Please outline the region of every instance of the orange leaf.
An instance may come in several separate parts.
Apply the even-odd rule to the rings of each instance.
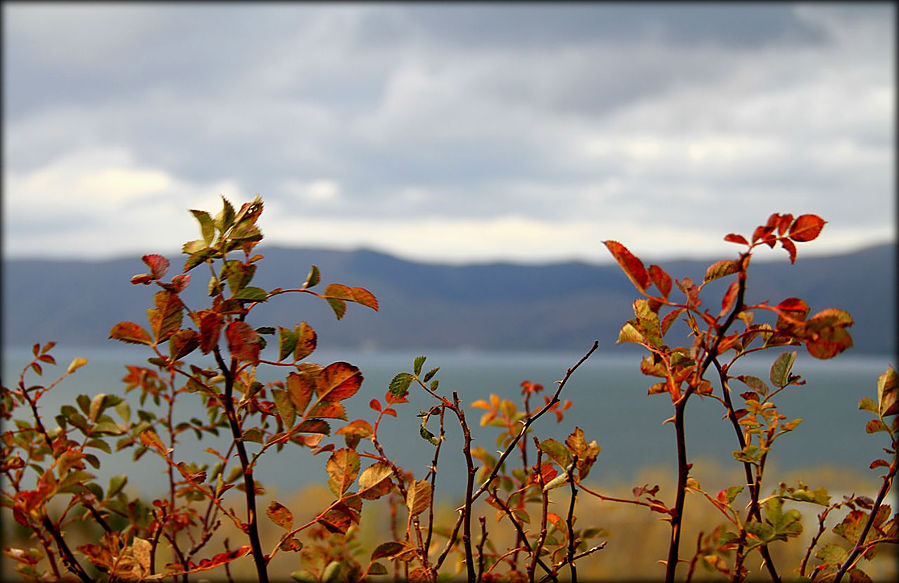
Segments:
[[[119,322],[111,329],[109,338],[128,343],[151,345],[152,341],[148,333],[138,324],[131,322]]]
[[[796,218],[789,230],[789,237],[794,241],[801,242],[805,242],[813,240],[818,237],[826,221],[813,214],[805,214]]]
[[[604,241],[604,243],[612,254],[630,280],[641,292],[646,290],[650,283],[650,277],[645,268],[641,260],[635,256],[623,245],[613,240]]]
[[[286,530],[291,530],[293,523],[293,516],[289,509],[275,501],[272,501],[266,511],[267,516],[276,524]]]
[[[362,375],[358,368],[346,362],[337,362],[329,365],[320,372],[316,379],[316,392],[318,396],[329,401],[340,401],[349,397],[356,393],[360,387],[363,379]]]

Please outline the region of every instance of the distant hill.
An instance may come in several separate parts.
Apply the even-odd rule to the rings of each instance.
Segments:
[[[380,299],[380,313],[352,304],[344,320],[337,322],[325,303],[303,295],[288,294],[254,312],[253,325],[290,325],[306,320],[318,331],[322,346],[338,347],[431,349],[435,348],[581,350],[597,338],[605,349],[613,347],[622,323],[633,316],[631,303],[638,296],[618,266],[572,262],[530,266],[503,263],[455,266],[410,262],[377,252],[265,247],[258,248],[266,256],[253,283],[267,289],[302,284],[311,264],[320,266],[323,284],[334,282],[369,288]],[[22,346],[52,340],[68,345],[105,345],[110,328],[121,319],[143,323],[155,289],[128,283],[131,276],[146,270],[139,257],[106,261],[7,260],[2,263],[3,341],[5,346]],[[802,297],[815,311],[830,307],[846,308],[855,318],[853,353],[893,354],[896,348],[896,246],[887,244],[840,256],[800,258],[797,263],[756,261],[751,267],[747,302],[769,301],[775,303],[789,296]],[[710,261],[659,261],[674,278],[688,276],[700,282]],[[208,274],[198,267],[183,298],[190,307],[203,305]],[[173,274],[184,258],[172,256]]]

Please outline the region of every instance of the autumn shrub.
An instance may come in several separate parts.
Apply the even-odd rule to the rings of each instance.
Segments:
[[[523,381],[519,402],[489,394],[465,403],[457,391],[441,392],[438,368],[419,355],[384,388],[369,388],[361,397],[362,371],[348,362],[311,362],[319,339],[309,322],[257,322],[255,307],[289,293],[324,299],[340,320],[351,302],[377,311],[378,299],[366,289],[333,283],[320,289],[320,271],[313,265],[303,283],[267,290],[251,285],[259,262],[261,198],[235,209],[225,198],[219,214],[193,209],[202,237],[183,245],[184,269],[166,281],[171,262],[158,254],[143,256],[148,272],[133,276],[132,284],[156,287],[145,325],[128,321],[115,324],[109,337],[148,350],[147,366],[126,365],[124,393],[135,391],[140,407],[115,394],[80,395],[50,419],[39,410],[41,398],[87,362],[79,357],[48,387],[25,380],[56,364],[51,343],[33,345],[33,358],[12,387],[3,386],[2,506],[28,540],[4,549],[22,580],[138,581],[242,578],[231,569],[250,560],[254,580],[268,582],[273,562],[293,564],[292,577],[296,581],[435,580],[443,578],[522,581],[577,580],[584,561],[601,564],[609,536],[608,505],[662,519],[670,526],[663,556],[639,560],[660,559],[659,578],[688,580],[709,573],[737,582],[751,575],[749,558],[757,556],[767,579],[864,580],[863,561],[873,559],[884,544],[899,542],[896,517],[885,500],[897,471],[899,382],[892,366],[877,381],[877,399],[863,398],[858,406],[873,415],[864,430],[885,436],[885,457],[870,464],[884,473],[876,498],[852,494],[835,501],[823,487],[770,479],[767,459],[774,442],[801,423],[778,412],[775,396],[806,382],[793,371],[799,345],[816,358],[832,358],[851,346],[851,315],[834,307],[816,313],[800,298],[746,305],[750,260],[759,248],[781,246],[795,262],[798,244],[816,239],[825,223],[815,215],[774,214],[748,238],[731,233],[725,239],[743,248],[737,258],[712,263],[701,283],[673,278],[657,265],[647,267],[620,242],[604,243],[640,295],[617,341],[636,343],[648,351],[639,364],[643,374],[656,378],[648,394],[669,396],[677,472],[665,487],[647,482],[623,493],[600,489],[594,467],[601,449],[584,428],[574,427],[563,441],[537,436],[540,423],[562,423],[571,402],[562,398],[567,381],[599,346],[595,341],[552,388]],[[702,489],[686,450],[685,407],[694,399],[714,399],[734,432],[733,454],[741,479],[717,492]],[[326,459],[321,492],[288,506],[260,486],[257,466],[259,459],[296,446]],[[149,455],[164,467],[166,494],[152,499],[128,493],[126,476],[115,476],[104,486],[93,475],[107,453],[130,450],[135,462]],[[427,470],[418,474],[397,464],[378,430],[398,415],[418,415],[420,437],[430,450]],[[437,468],[446,455],[461,455],[466,469],[457,477],[465,494],[453,509],[440,509],[435,501]],[[689,549],[683,542],[686,495],[699,499],[720,524],[696,532]],[[802,507],[817,511],[817,528],[798,560],[784,566],[778,547],[803,531]],[[764,350],[775,354],[768,379],[739,373],[740,359]],[[208,270],[207,305],[189,307],[181,295],[199,271]],[[178,446],[188,434],[224,448],[207,447],[210,463],[184,459]],[[348,419],[347,399],[368,399],[368,418]],[[429,396],[431,406],[417,413],[407,409],[410,390]],[[475,412],[494,435],[478,442],[469,417]],[[184,402],[201,402],[206,418],[183,418]],[[446,452],[446,432],[461,434],[462,448]],[[263,369],[279,372],[278,380],[264,384],[256,376]],[[731,281],[718,297],[715,286]]]

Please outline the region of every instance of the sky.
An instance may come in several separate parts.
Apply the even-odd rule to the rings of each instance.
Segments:
[[[602,241],[615,239],[644,258],[708,258],[740,250],[722,239],[727,232],[749,233],[773,212],[821,215],[828,223],[819,239],[800,248],[800,256],[832,254],[895,240],[896,20],[894,4],[781,3],[625,4],[237,3],[3,3],[3,255],[8,258],[41,257],[101,259],[162,252],[176,258],[181,244],[200,235],[188,208],[220,211],[222,194],[236,206],[261,193],[266,206],[260,224],[268,244],[339,249],[369,248],[408,259],[442,263],[612,261]]]

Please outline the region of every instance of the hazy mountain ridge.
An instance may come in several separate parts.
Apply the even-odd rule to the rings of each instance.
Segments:
[[[438,348],[580,350],[598,338],[606,351],[612,349],[622,323],[633,316],[631,303],[638,296],[618,266],[568,262],[532,266],[507,263],[454,266],[412,262],[369,250],[346,251],[259,246],[264,256],[253,284],[265,288],[300,286],[313,263],[321,269],[323,285],[334,282],[369,288],[378,297],[381,308],[378,313],[352,303],[345,318],[337,322],[326,303],[301,294],[287,294],[254,311],[253,325],[291,325],[307,320],[318,333],[323,346],[410,349],[425,350]],[[129,284],[130,276],[147,270],[139,257],[102,261],[6,260],[3,264],[3,344],[20,346],[52,339],[67,345],[105,345],[111,326],[124,319],[146,324],[146,310],[156,289]],[[776,303],[788,296],[805,298],[814,312],[830,307],[844,308],[854,316],[855,353],[892,354],[895,350],[896,312],[895,245],[886,244],[839,256],[802,257],[792,266],[787,262],[756,262],[751,265],[747,301]],[[674,278],[689,276],[699,282],[711,260],[658,261]],[[183,295],[186,303],[194,308],[204,305],[209,272],[200,267],[191,271],[192,283]],[[169,256],[173,263],[169,277],[179,272],[184,256]]]

